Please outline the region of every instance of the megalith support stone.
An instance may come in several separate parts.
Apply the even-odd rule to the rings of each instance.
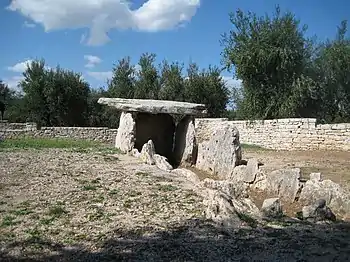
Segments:
[[[124,153],[127,153],[131,151],[134,147],[135,141],[136,123],[133,114],[128,112],[122,112],[120,119],[119,126],[115,142],[115,147],[119,149]]]
[[[196,145],[196,138],[194,121],[194,117],[190,116],[186,116],[179,122],[176,128],[175,135],[175,140],[174,155],[177,165],[190,165],[195,164],[196,160],[196,151],[195,153]]]
[[[213,174],[217,174],[220,178],[226,179],[231,175],[234,169],[239,163],[242,157],[238,129],[231,125],[224,122],[220,122],[220,125],[207,125],[205,130],[200,130],[204,134],[201,141],[198,141],[198,152],[196,166],[199,169]]]

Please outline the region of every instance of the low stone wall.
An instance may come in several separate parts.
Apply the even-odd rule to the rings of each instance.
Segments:
[[[282,150],[333,150],[350,151],[350,123],[334,124],[322,124],[316,125],[316,119],[300,118],[285,119],[250,121],[229,121],[226,119],[196,119],[196,131],[197,139],[200,140],[205,136],[209,136],[208,131],[212,130],[216,126],[225,124],[229,124],[238,128],[240,137],[240,142],[246,144],[252,144],[271,149]]]
[[[0,126],[0,136],[6,139],[10,139],[27,136],[25,137],[50,138],[64,138],[81,139],[97,141],[105,143],[109,143],[114,145],[115,139],[117,133],[117,129],[111,129],[103,127],[99,128],[87,127],[43,127],[39,130],[38,130],[32,126],[28,127],[29,126],[25,124],[21,125],[16,125],[23,128],[21,129],[11,129],[7,128],[3,129]],[[13,124],[12,126],[17,126]],[[23,127],[26,126],[26,128]]]

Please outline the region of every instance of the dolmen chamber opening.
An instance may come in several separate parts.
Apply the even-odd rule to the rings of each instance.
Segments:
[[[228,172],[231,172],[241,159],[241,150],[239,142],[239,134],[236,128],[219,121],[215,121],[204,118],[207,114],[206,105],[192,103],[172,101],[140,99],[100,98],[97,103],[109,106],[121,111],[120,121],[115,143],[115,147],[126,153],[139,157],[145,162],[149,164],[155,164],[160,168],[166,170],[170,170],[181,165],[185,166],[193,165],[202,170],[223,175]]]

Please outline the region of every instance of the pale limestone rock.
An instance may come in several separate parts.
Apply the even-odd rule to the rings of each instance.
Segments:
[[[171,172],[176,174],[177,175],[184,177],[191,182],[195,184],[199,184],[201,182],[199,178],[195,173],[188,169],[184,168],[175,168],[177,169],[173,169]]]
[[[247,163],[247,173],[244,181],[248,183],[252,183],[254,182],[259,171],[259,161],[257,159],[253,158],[251,159],[249,159]]]
[[[342,215],[346,215],[350,214],[350,192],[342,187],[338,184],[330,180],[319,181],[315,180],[308,180],[303,187],[300,195],[299,200],[307,205],[312,205],[319,199],[323,199],[327,202],[329,207],[337,213]]]
[[[134,147],[135,140],[135,136],[136,124],[132,114],[130,113],[122,112],[120,119],[119,127],[118,130],[115,143],[115,147],[120,149],[123,153],[127,153],[131,151]]]
[[[268,198],[270,199],[265,199],[262,205],[261,211],[264,216],[270,218],[280,218],[283,216],[283,212],[281,203],[279,198]]]
[[[140,153],[138,150],[139,149],[134,148],[133,150],[132,148],[131,155],[137,158],[139,158],[141,154]]]
[[[174,151],[175,157],[180,165],[185,165],[189,164],[190,165],[195,164],[196,159],[195,158],[196,137],[195,130],[194,120],[192,116],[188,116],[183,118],[177,126],[176,131],[175,143],[175,147]]]
[[[321,173],[311,173],[310,176],[310,180],[315,180],[313,181],[321,182],[322,180],[322,178]]]
[[[261,191],[266,191],[268,187],[267,175],[261,170],[260,169],[256,176],[255,180],[252,186],[252,190],[253,189]]]
[[[154,158],[155,152],[155,148],[153,143],[152,140],[150,140],[145,144],[144,144],[141,151],[140,158],[144,163],[148,164],[153,165],[156,163]]]
[[[324,221],[328,220],[332,221],[336,221],[336,217],[334,213],[332,212],[330,208],[324,205],[323,207],[318,207],[317,204],[312,205],[304,206],[302,209],[302,213],[303,219],[310,221],[316,222],[319,221]]]
[[[249,217],[254,220],[258,220],[261,219],[261,214],[259,210],[251,200],[247,198],[239,199],[239,200],[232,198],[226,194],[220,191],[216,190],[207,190],[207,194],[203,202],[206,207],[205,214],[206,218],[212,220],[222,226],[229,227],[238,227],[244,224],[245,221],[241,218],[250,216]]]
[[[231,175],[235,166],[241,161],[241,149],[239,139],[239,133],[236,127],[226,124],[220,123],[222,124],[213,126],[207,130],[208,134],[206,140],[198,141],[198,152],[196,166],[198,169],[214,174],[218,174],[219,177],[225,179]]]
[[[233,170],[232,174],[230,174],[227,178],[228,180],[238,182],[253,183],[255,180],[258,170],[258,168],[255,168],[254,163],[255,165],[254,161],[253,163],[249,161],[248,162],[247,166],[243,165],[236,166]]]
[[[169,171],[173,170],[173,168],[168,161],[167,158],[158,154],[154,154],[153,156],[154,162],[155,160],[155,165],[160,169],[165,171]]]
[[[267,175],[267,190],[271,193],[275,194],[277,196],[281,199],[287,202],[292,203],[294,202],[301,187],[300,178],[300,168],[294,168],[292,169],[286,169],[276,170]]]
[[[226,180],[215,180],[207,178],[200,182],[202,186],[210,189],[217,190],[218,190],[226,194],[231,197],[236,198],[248,197],[248,193],[247,192],[248,188],[247,184],[241,181],[234,182]]]
[[[121,111],[128,112],[141,112],[154,114],[158,114],[162,113],[171,114],[189,115],[198,116],[205,115],[207,112],[204,104],[197,104],[184,102],[170,101],[159,100],[137,99],[110,98],[100,98],[98,101],[99,104],[107,105]]]

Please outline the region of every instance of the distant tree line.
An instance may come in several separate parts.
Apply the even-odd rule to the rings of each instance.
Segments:
[[[350,40],[347,34],[347,21],[341,21],[334,39],[323,41],[306,37],[307,28],[289,11],[282,13],[278,5],[273,15],[259,16],[255,13],[238,10],[228,15],[233,28],[220,38],[223,49],[221,56],[224,68],[233,72],[233,77],[242,80],[242,87],[229,89],[221,76],[221,71],[218,67],[212,66],[202,70],[195,63],[191,63],[185,68],[184,64],[166,61],[156,65],[156,54],[143,53],[136,65],[132,64],[130,57],[123,58],[114,64],[112,77],[108,82],[106,88],[92,89],[79,73],[57,67],[53,69],[47,69],[44,60],[34,60],[23,74],[24,79],[18,84],[23,93],[16,93],[8,89],[4,83],[0,81],[0,101],[6,109],[5,117],[10,121],[16,122],[33,121],[46,126],[101,126],[118,127],[119,114],[112,109],[97,103],[99,97],[113,97],[170,100],[203,103],[208,107],[208,117],[227,117],[231,119],[265,119],[297,117],[313,117],[324,123],[345,122],[350,121]],[[229,102],[233,102],[233,109],[226,110]]]
[[[219,117],[224,115],[229,97],[229,91],[221,75],[221,71],[216,67],[200,70],[196,63],[190,63],[185,73],[183,64],[164,61],[159,65],[155,65],[156,55],[145,53],[140,58],[137,66],[132,64],[129,56],[118,61],[113,68],[113,75],[107,84],[107,88],[94,89],[77,73],[70,70],[63,69],[59,66],[53,69],[48,69],[44,60],[36,60],[31,62],[23,74],[24,78],[19,84],[20,93],[11,92],[5,84],[1,82],[2,89],[7,93],[3,100],[7,104],[6,117],[11,122],[33,121],[42,126],[100,126],[117,127],[119,123],[119,112],[97,103],[99,97],[110,97],[169,100],[202,103],[208,107],[208,117]]]

